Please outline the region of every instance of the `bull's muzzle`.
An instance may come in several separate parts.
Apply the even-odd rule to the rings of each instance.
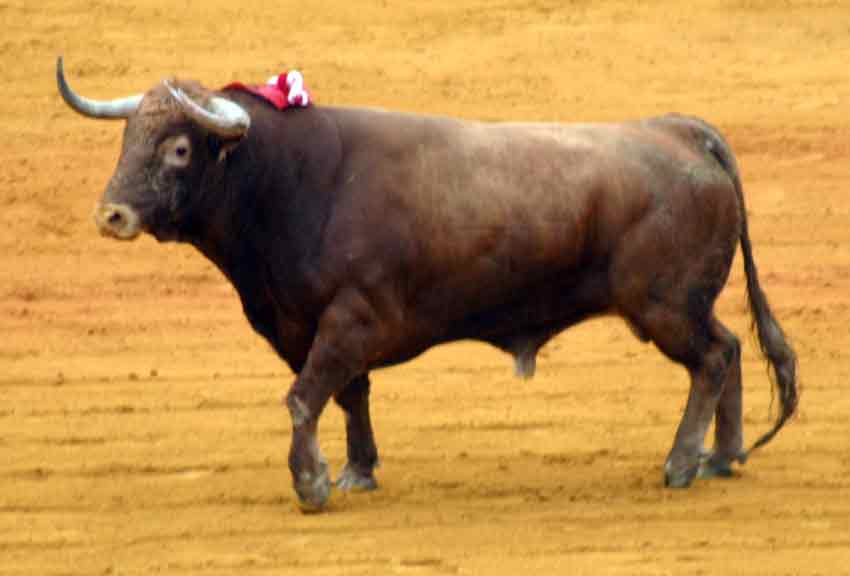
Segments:
[[[139,214],[126,204],[100,203],[95,207],[94,218],[95,222],[99,230],[102,235],[124,240],[131,240],[137,237],[141,231],[141,224]]]

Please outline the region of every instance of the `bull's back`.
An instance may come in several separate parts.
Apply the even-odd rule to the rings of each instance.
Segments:
[[[499,124],[469,123],[437,120],[432,130],[442,136],[426,138],[427,145],[412,143],[389,193],[405,206],[415,237],[425,240],[421,255],[430,265],[444,273],[481,278],[509,287],[513,281],[521,283],[558,271],[573,273],[587,262],[603,260],[613,250],[622,234],[666,198],[688,173],[700,173],[701,158],[666,134],[655,135],[655,128],[639,124],[615,125]]]
[[[404,266],[406,299],[421,315],[454,327],[448,338],[487,333],[510,344],[511,332],[547,334],[590,315],[605,313],[613,304],[607,268],[630,229],[647,220],[651,213],[676,205],[678,209],[690,209],[683,200],[694,177],[714,178],[716,166],[664,120],[617,125],[492,124],[375,112],[357,122],[370,144],[364,165],[383,167],[359,192],[377,198],[377,205],[392,206],[392,232],[375,245],[377,259],[390,241],[404,246],[404,252],[391,251],[414,266]]]

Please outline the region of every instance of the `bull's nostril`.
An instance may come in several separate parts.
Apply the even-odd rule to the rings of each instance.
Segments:
[[[98,204],[96,208],[94,216],[95,222],[102,235],[108,236],[121,239],[130,240],[138,236],[141,231],[141,225],[139,216],[130,206],[121,204]]]
[[[109,216],[107,220],[110,225],[115,226],[122,224],[124,220],[124,216],[118,211],[113,211]]]

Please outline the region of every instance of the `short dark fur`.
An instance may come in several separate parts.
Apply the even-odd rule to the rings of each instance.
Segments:
[[[459,339],[481,339],[513,354],[532,372],[534,355],[553,335],[588,318],[612,313],[624,317],[640,338],[653,341],[664,354],[687,369],[692,379],[690,399],[666,465],[666,481],[673,486],[688,485],[698,470],[704,434],[712,418],[716,417],[715,451],[705,464],[710,472],[727,475],[734,460],[743,460],[739,341],[714,317],[714,301],[725,284],[738,242],[742,245],[750,305],[762,349],[773,367],[784,408],[773,430],[755,444],[768,442],[796,407],[795,359],[759,285],[751,248],[737,167],[728,146],[714,129],[697,119],[672,116],[619,125],[492,125],[369,110],[315,107],[280,112],[247,93],[223,93],[250,113],[252,127],[240,142],[225,142],[175,113],[159,121],[130,117],[122,159],[103,201],[137,207],[147,230],[160,238],[191,243],[220,268],[238,290],[246,316],[298,376],[286,400],[294,418],[290,464],[297,493],[304,506],[321,507],[327,498],[327,470],[316,445],[316,422],[332,396],[347,414],[348,459],[342,486],[373,487],[377,457],[368,408],[369,370],[406,361],[436,344]],[[194,152],[191,166],[177,175],[170,198],[163,183],[151,201],[151,173],[156,173],[155,158],[134,144],[140,130],[154,143],[176,132],[188,133]],[[169,99],[160,86],[146,100]],[[201,99],[206,93],[197,85],[184,85]]]

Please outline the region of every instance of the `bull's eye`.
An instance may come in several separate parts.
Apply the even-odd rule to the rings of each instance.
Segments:
[[[177,168],[184,168],[189,165],[191,153],[191,148],[189,138],[184,133],[165,141],[161,146],[161,151],[166,165]]]

